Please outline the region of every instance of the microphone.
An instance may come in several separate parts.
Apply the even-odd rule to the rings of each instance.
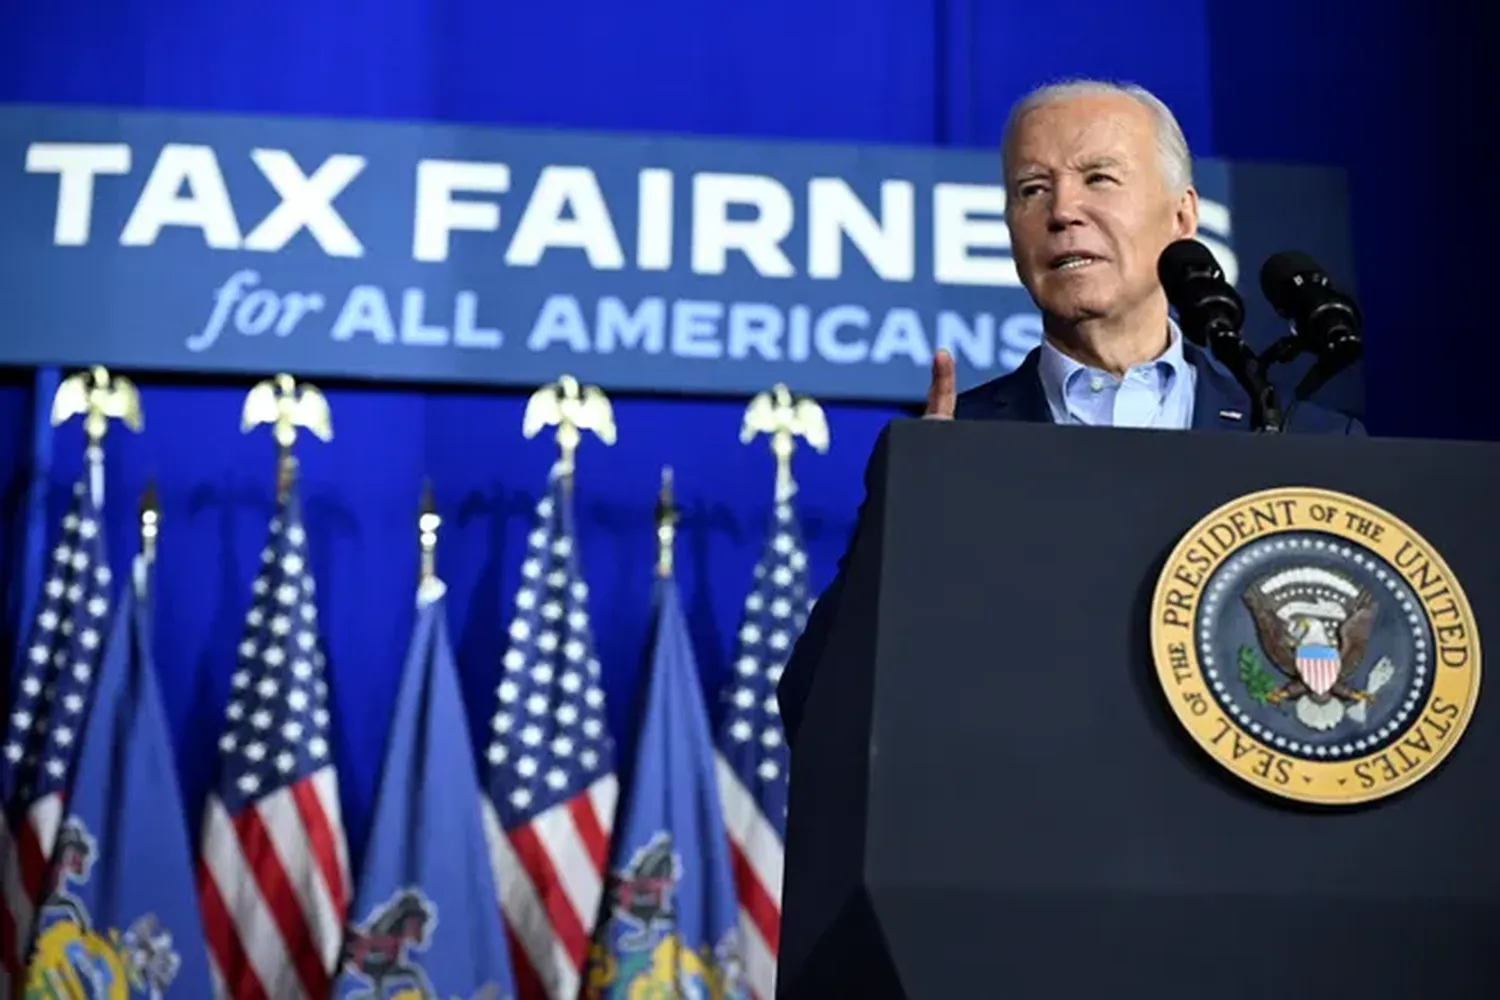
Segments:
[[[1181,239],[1169,244],[1158,259],[1158,276],[1169,303],[1177,311],[1185,337],[1200,347],[1208,347],[1215,358],[1226,367],[1250,396],[1252,425],[1255,430],[1275,432],[1281,430],[1281,417],[1274,390],[1265,378],[1260,360],[1240,334],[1244,319],[1244,305],[1240,295],[1226,279],[1216,259],[1206,246],[1194,239]]]
[[[1355,302],[1335,287],[1322,267],[1307,254],[1295,251],[1275,253],[1265,261],[1260,272],[1260,283],[1262,294],[1279,316],[1291,323],[1295,337],[1318,358],[1318,366],[1329,370],[1329,376],[1358,360],[1362,352],[1362,318]]]

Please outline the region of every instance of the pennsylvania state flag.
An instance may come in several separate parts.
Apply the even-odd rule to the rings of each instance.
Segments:
[[[585,1000],[635,1000],[640,997],[679,997],[694,1000],[742,1000],[747,997],[738,938],[738,914],[729,849],[715,778],[714,748],[698,673],[675,581],[667,576],[658,580],[654,645],[632,785],[618,827],[601,926],[592,949],[583,994]]]
[[[27,998],[145,999],[199,1000],[212,996],[194,872],[174,758],[151,653],[151,631],[147,617],[149,579],[138,556],[136,572],[126,586],[109,634],[92,705],[82,734],[74,786],[58,838],[27,975]]]
[[[448,1000],[452,998],[504,1000],[515,995],[511,963],[482,822],[479,784],[446,623],[442,583],[434,579],[425,582],[419,594],[418,617],[404,670],[377,796],[370,838],[353,904],[333,993],[335,1000]]]

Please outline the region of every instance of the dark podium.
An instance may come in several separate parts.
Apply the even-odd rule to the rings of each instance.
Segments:
[[[1484,678],[1480,642],[1500,633],[1500,445],[1293,435],[1085,429],[1013,422],[894,422],[882,437],[866,516],[792,756],[778,1000],[1007,998],[1500,998],[1500,676]],[[1200,526],[1215,510],[1262,490],[1331,490],[1374,506],[1402,522],[1382,529],[1365,513],[1274,499],[1212,531]],[[1368,559],[1349,531],[1389,543],[1395,564]],[[1330,644],[1357,670],[1333,678]],[[1172,686],[1197,669],[1203,686],[1195,694]],[[1193,609],[1178,641],[1164,623]],[[1401,525],[1416,533],[1411,545],[1391,542]],[[1272,526],[1295,507],[1301,521]]]

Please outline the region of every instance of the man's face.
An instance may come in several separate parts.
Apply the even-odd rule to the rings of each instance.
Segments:
[[[1126,317],[1162,292],[1157,277],[1157,259],[1168,244],[1196,232],[1197,200],[1193,190],[1174,195],[1163,176],[1154,118],[1146,108],[1127,95],[1097,95],[1058,100],[1031,111],[1016,125],[1007,161],[1007,219],[1015,262],[1022,282],[1042,311],[1069,323]]]

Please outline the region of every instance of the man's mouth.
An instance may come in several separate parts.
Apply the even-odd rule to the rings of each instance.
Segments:
[[[1049,268],[1054,271],[1070,271],[1086,267],[1103,259],[1088,253],[1068,253],[1056,256],[1049,262]]]

